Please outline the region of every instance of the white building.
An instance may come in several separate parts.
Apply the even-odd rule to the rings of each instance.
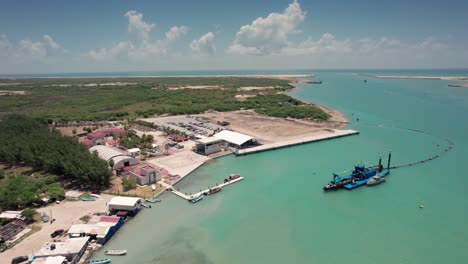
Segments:
[[[139,185],[146,185],[150,184],[155,183],[160,180],[161,180],[161,175],[157,172],[156,168],[153,167],[149,165],[146,165],[141,167],[139,166],[135,169],[128,172],[127,176],[132,178],[136,180]]]
[[[222,139],[215,137],[206,137],[196,141],[196,152],[205,155],[207,155],[221,151],[221,145],[223,141]]]
[[[37,258],[30,264],[61,264],[68,263],[67,259],[65,257],[61,256],[55,256],[53,257],[41,258]]]
[[[132,166],[138,164],[139,162],[138,160],[133,157],[131,157],[112,148],[105,146],[101,145],[97,145],[97,146],[92,147],[88,150],[91,152],[97,151],[98,156],[102,159],[108,162],[112,159],[114,162],[113,168],[112,169],[116,170],[121,169],[128,166]]]
[[[232,146],[238,149],[240,149],[245,148],[249,146],[256,145],[257,141],[255,138],[244,134],[227,130],[224,130],[214,135],[214,137],[221,139],[227,142]]]
[[[50,242],[45,244],[42,248],[37,251],[33,252],[34,258],[45,258],[52,257],[61,256],[65,257],[70,264],[74,264],[78,262],[85,251],[90,237],[84,236],[86,237],[82,237],[65,240],[64,242]]]
[[[127,197],[117,196],[119,197],[114,197],[109,201],[108,205],[109,209],[112,213],[118,211],[127,211],[130,215],[134,215],[140,210],[141,206],[141,199],[136,197]]]
[[[133,149],[128,149],[127,151],[131,157],[135,157],[134,158],[140,155],[141,151],[139,148],[131,148]]]

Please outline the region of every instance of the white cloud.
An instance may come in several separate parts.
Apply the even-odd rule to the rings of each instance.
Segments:
[[[228,49],[228,53],[233,53],[255,55],[265,55],[279,53],[285,47],[289,45],[288,35],[299,32],[298,27],[301,22],[305,19],[306,12],[302,11],[299,3],[295,0],[281,13],[270,13],[266,18],[260,17],[255,20],[249,25],[243,25],[236,34],[235,40]]]
[[[130,55],[135,49],[134,45],[129,41],[123,41],[114,45],[110,48],[108,49],[106,48],[102,48],[96,51],[92,50],[93,51],[88,52],[87,56],[92,59],[98,61],[117,59],[127,59]]]
[[[336,40],[334,36],[330,33],[325,33],[319,40],[315,41],[311,38],[309,38],[301,43],[296,47],[292,46],[292,45],[283,49],[284,54],[289,55],[312,55],[338,54],[342,54],[351,53],[353,49],[352,46],[352,41],[349,39],[340,40]]]
[[[166,39],[169,41],[173,41],[177,39],[182,35],[184,35],[188,32],[189,28],[186,26],[173,26],[169,31],[165,33]]]
[[[149,39],[149,34],[151,30],[155,27],[155,24],[150,24],[143,21],[143,14],[137,12],[137,11],[132,10],[127,12],[124,16],[128,17],[128,30],[130,33],[135,31],[143,41],[148,41]]]
[[[208,32],[208,33],[204,35],[197,40],[193,40],[190,45],[190,47],[194,52],[202,54],[212,54],[214,53],[216,49],[214,43],[214,37],[215,37],[214,33],[210,32]]]
[[[19,41],[18,45],[12,44],[6,35],[0,35],[0,56],[6,60],[12,63],[19,63],[35,61],[39,61],[46,62],[53,57],[60,54],[65,52],[55,40],[49,35],[43,35],[42,40],[37,41],[33,41],[29,39],[24,39]]]

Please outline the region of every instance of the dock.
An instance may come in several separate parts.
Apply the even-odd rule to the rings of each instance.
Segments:
[[[261,152],[271,150],[288,147],[298,145],[315,142],[341,137],[354,135],[359,134],[359,131],[353,130],[333,130],[333,132],[329,134],[309,137],[298,139],[274,143],[262,145],[250,148],[238,150],[235,151],[235,155],[239,156]]]
[[[189,195],[183,193],[177,190],[176,189],[175,187],[162,181],[157,182],[167,189],[169,189],[170,187],[172,193],[188,201],[195,197],[196,197],[204,193],[209,191],[209,188],[193,194]],[[214,186],[210,187],[212,188],[217,187],[224,187],[229,185],[240,181],[244,179],[244,177],[240,177],[236,179],[228,182],[227,182]]]

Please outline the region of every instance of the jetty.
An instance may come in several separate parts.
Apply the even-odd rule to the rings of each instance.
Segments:
[[[174,194],[188,201],[197,196],[201,195],[210,190],[210,188],[206,189],[196,193],[188,195],[183,193],[179,191],[173,186],[162,181],[159,181],[161,182],[157,182],[167,189],[168,190],[169,190]],[[240,181],[244,179],[244,177],[239,177],[239,178],[220,184],[210,187],[213,188],[220,187],[224,188],[224,187],[229,185]]]
[[[244,149],[240,149],[235,151],[235,155],[239,156],[244,155],[261,152],[271,150],[288,147],[303,144],[321,141],[336,138],[353,135],[359,134],[359,131],[353,130],[333,130],[333,132],[329,134],[324,135],[320,135],[291,140],[280,142],[262,145],[250,148]]]

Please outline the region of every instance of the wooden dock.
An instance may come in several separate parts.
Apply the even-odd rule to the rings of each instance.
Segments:
[[[167,189],[169,189],[170,188],[172,193],[186,200],[190,200],[204,193],[209,191],[210,188],[206,189],[196,193],[189,195],[183,193],[177,190],[176,189],[175,187],[162,181],[157,182]],[[211,188],[220,187],[224,187],[229,185],[240,181],[244,179],[244,177],[240,177],[236,179],[231,181],[213,186]]]
[[[333,130],[335,131],[325,135],[321,135],[292,140],[268,144],[250,148],[238,150],[235,151],[235,155],[239,156],[244,155],[261,152],[271,150],[288,147],[303,144],[321,141],[336,138],[353,135],[359,134],[359,131],[351,130]]]

